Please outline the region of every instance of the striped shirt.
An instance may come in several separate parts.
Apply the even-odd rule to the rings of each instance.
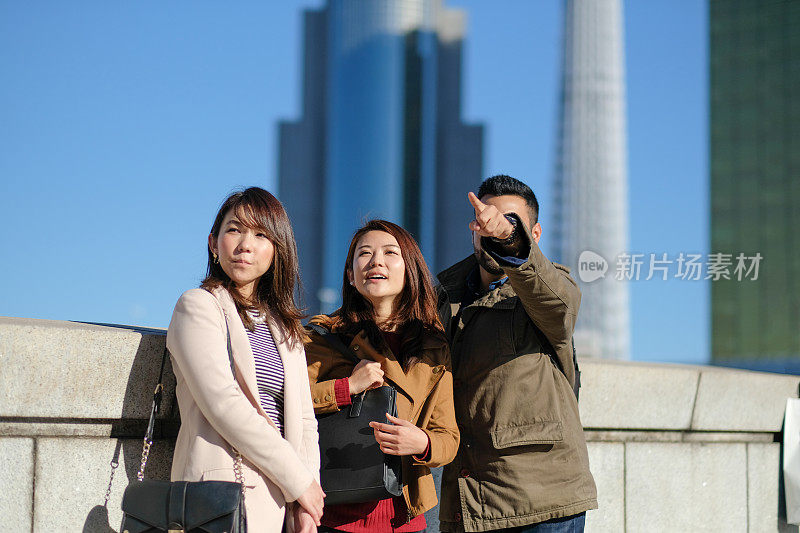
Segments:
[[[272,335],[270,329],[261,317],[251,314],[255,324],[255,331],[246,330],[253,354],[255,363],[256,377],[261,406],[278,427],[283,435],[284,391],[284,371],[283,364]]]

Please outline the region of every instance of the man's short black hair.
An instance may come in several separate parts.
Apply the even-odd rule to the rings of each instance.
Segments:
[[[523,198],[530,209],[532,226],[538,221],[539,205],[535,195],[529,186],[518,180],[507,175],[495,175],[483,181],[478,190],[477,196],[480,200],[486,195],[498,196],[505,195],[515,195]]]

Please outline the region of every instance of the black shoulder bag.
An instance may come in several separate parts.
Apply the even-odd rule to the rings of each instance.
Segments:
[[[329,505],[375,501],[402,495],[401,468],[400,456],[383,454],[375,440],[373,430],[368,424],[373,421],[387,423],[386,414],[397,416],[396,391],[392,386],[383,386],[378,388],[364,391],[354,397],[351,406],[333,413],[317,414],[321,463],[321,487],[326,494],[325,503]],[[309,326],[334,348],[358,364],[360,360],[337,336],[321,326],[313,324]]]
[[[141,463],[136,482],[129,484],[124,493],[122,503],[123,518],[120,530],[127,533],[182,531],[189,533],[245,533],[247,529],[244,502],[244,484],[241,455],[236,451],[234,463],[236,482],[218,481],[201,481],[197,482],[149,480],[144,480],[144,472],[152,443],[155,416],[160,407],[163,389],[162,382],[164,367],[169,351],[165,348],[162,358],[159,380],[155,390],[150,417],[144,440]],[[231,350],[230,336],[228,331],[228,354],[232,371],[235,375]]]

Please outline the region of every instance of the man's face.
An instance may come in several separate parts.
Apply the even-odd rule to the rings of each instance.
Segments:
[[[494,206],[502,214],[515,213],[519,216],[522,223],[531,230],[531,234],[534,241],[538,244],[541,234],[541,227],[538,222],[531,227],[530,209],[525,201],[522,197],[515,195],[503,195],[497,196],[485,195],[479,199],[485,204]],[[481,247],[480,241],[481,236],[474,232],[472,233],[473,245],[475,255],[481,267],[492,275],[499,275],[503,273],[502,269],[496,261],[487,253]]]

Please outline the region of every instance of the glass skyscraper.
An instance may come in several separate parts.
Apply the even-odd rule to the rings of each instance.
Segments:
[[[629,303],[627,282],[615,279],[613,265],[618,255],[627,252],[628,236],[627,166],[623,21],[622,0],[565,0],[564,5],[563,55],[557,164],[555,173],[554,260],[571,267],[583,294],[574,339],[578,354],[583,356],[625,360],[630,358]],[[601,256],[610,270],[604,277],[581,279],[579,265],[586,253]]]
[[[731,254],[734,264],[739,253],[751,258],[760,253],[762,257],[757,280],[720,279],[711,283],[711,325],[712,361],[717,364],[763,370],[800,373],[800,206],[800,0],[711,0],[709,4],[710,43],[710,158],[711,252]]]
[[[415,235],[434,273],[472,252],[466,224],[473,214],[465,194],[479,185],[482,172],[482,127],[461,123],[461,50],[466,18],[464,12],[444,8],[440,0],[330,0],[322,10],[304,12],[303,114],[298,121],[279,124],[279,196],[287,208],[296,233],[305,290],[305,303],[311,311],[331,312],[339,302],[346,248],[353,233],[367,218],[383,218],[399,223]]]

